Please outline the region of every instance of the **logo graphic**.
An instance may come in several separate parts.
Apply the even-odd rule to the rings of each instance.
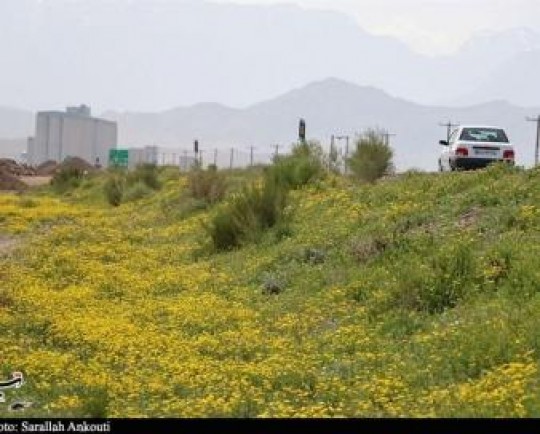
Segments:
[[[13,372],[11,375],[11,379],[9,380],[4,381],[0,381],[0,390],[10,389],[15,388],[21,388],[24,383],[24,377],[22,373],[20,372]]]
[[[22,372],[13,372],[10,379],[4,381],[0,381],[0,403],[6,403],[6,393],[2,390],[11,389],[18,389],[22,387],[25,383],[24,376]],[[17,401],[8,406],[9,411],[16,411],[23,410],[32,406],[32,403],[28,402],[21,402]]]

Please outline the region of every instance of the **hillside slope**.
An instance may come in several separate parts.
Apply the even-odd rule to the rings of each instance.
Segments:
[[[494,167],[486,171],[441,175],[409,174],[371,186],[356,186],[341,178],[332,178],[294,193],[289,205],[293,217],[290,234],[279,241],[271,231],[260,244],[225,254],[214,254],[201,247],[208,241],[201,224],[213,210],[179,214],[185,180],[171,177],[159,194],[113,210],[93,198],[102,180],[88,180],[70,196],[58,199],[47,193],[24,197],[0,195],[0,227],[4,236],[18,241],[19,250],[0,260],[0,341],[4,373],[21,369],[28,380],[20,394],[37,404],[27,415],[54,416],[283,416],[507,416],[540,416],[538,356],[540,349],[540,245],[537,229],[540,222],[540,172]],[[283,291],[277,295],[265,295],[262,287],[270,282]]]

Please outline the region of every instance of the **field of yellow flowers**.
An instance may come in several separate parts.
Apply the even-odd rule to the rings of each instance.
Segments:
[[[22,399],[33,403],[26,416],[58,417],[372,417],[395,416],[430,417],[523,417],[540,415],[539,355],[540,344],[540,172],[497,167],[482,172],[441,175],[411,174],[373,186],[359,186],[334,176],[293,193],[289,206],[293,218],[290,231],[283,239],[270,231],[261,242],[230,253],[211,253],[203,225],[214,209],[178,212],[185,179],[169,179],[158,194],[113,209],[100,200],[89,200],[92,184],[84,185],[70,196],[59,197],[48,191],[19,195],[0,193],[0,237],[16,241],[18,248],[0,257],[0,373],[6,379],[12,371],[23,371],[27,382],[22,388],[5,393],[8,400]],[[263,289],[270,281],[281,289],[279,294],[269,295]],[[0,416],[11,416],[4,406],[0,405]]]

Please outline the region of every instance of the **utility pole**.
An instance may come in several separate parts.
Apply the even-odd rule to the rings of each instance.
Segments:
[[[275,146],[274,144],[275,152],[275,157],[278,157],[279,155],[279,150],[280,146],[281,145],[277,144]]]
[[[385,144],[388,146],[390,145],[390,137],[394,137],[397,135],[393,133],[384,132],[386,133],[382,133],[382,136],[384,139]]]
[[[233,169],[234,157],[234,148],[231,148],[230,157],[230,167],[231,171]]]
[[[460,125],[459,123],[455,124],[450,121],[450,120],[445,123],[441,122],[440,121],[439,126],[448,128],[447,129],[447,141],[449,144],[451,135],[453,127],[457,127]]]
[[[218,153],[218,149],[215,149],[214,152],[214,165],[217,169],[217,163]]]
[[[342,136],[337,136],[336,139],[339,140],[345,140],[346,144],[345,150],[345,154],[346,158],[348,157],[349,153],[349,145],[350,137],[349,135],[346,135]]]
[[[331,134],[331,140],[329,153],[328,164],[328,170],[332,169],[332,164],[336,162],[334,161],[337,160],[337,151],[335,147],[335,135]]]
[[[536,122],[537,126],[536,146],[535,149],[535,167],[538,166],[539,162],[540,146],[540,115],[538,115],[538,116],[534,118],[528,117],[527,120],[529,122]]]
[[[345,176],[347,173],[347,161],[349,154],[349,146],[350,136],[348,135],[343,135],[335,137],[338,140],[345,140],[346,145],[345,146],[345,156],[342,160],[344,164],[344,170]],[[340,153],[341,157],[343,155],[341,146],[340,148]]]
[[[255,147],[253,146],[251,146],[250,149],[250,167],[253,167],[254,163],[254,151]]]

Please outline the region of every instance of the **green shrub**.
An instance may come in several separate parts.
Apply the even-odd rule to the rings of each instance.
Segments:
[[[209,224],[205,226],[207,232],[211,237],[214,248],[218,251],[227,251],[241,246],[246,243],[257,241],[265,230],[275,227],[283,220],[287,197],[287,190],[278,184],[266,181],[261,188],[254,184],[244,188],[242,192],[234,197],[227,205],[217,210]]]
[[[227,205],[217,210],[209,224],[205,226],[207,232],[211,237],[214,248],[219,251],[227,251],[241,246],[250,242],[258,241],[263,233],[271,228],[276,228],[278,240],[291,234],[285,211],[289,190],[300,188],[323,177],[325,173],[324,162],[324,154],[320,144],[313,142],[296,144],[293,148],[291,155],[275,158],[274,164],[265,170],[262,186],[254,184],[243,188]],[[194,173],[193,180],[203,176],[214,179],[208,174]]]
[[[109,204],[116,207],[120,205],[123,199],[125,182],[123,176],[116,174],[111,174],[104,184],[104,192],[107,200]]]
[[[11,306],[13,302],[12,298],[6,289],[2,288],[0,288],[0,308],[6,308]]]
[[[54,175],[51,181],[51,184],[55,191],[59,193],[64,193],[69,190],[76,188],[80,185],[84,175],[83,171],[74,167],[66,167],[57,171]]]
[[[181,173],[178,166],[166,166],[162,167],[159,171],[159,180],[164,183],[168,182],[169,181],[175,181],[179,180],[181,176]]]
[[[480,289],[481,276],[479,274],[478,264],[471,246],[467,244],[458,244],[437,255],[433,256],[428,266],[422,264],[423,260],[418,261],[413,259],[396,271],[397,277],[396,286],[389,291],[389,303],[381,312],[385,312],[389,309],[424,312],[431,314],[441,313],[448,309],[456,307],[461,300]]]
[[[161,187],[161,183],[159,179],[159,171],[156,165],[148,163],[143,164],[139,165],[132,171],[128,173],[127,178],[127,185],[131,186],[140,182],[144,183],[148,187],[154,190],[159,190]]]
[[[34,200],[32,198],[26,197],[21,197],[19,201],[19,206],[22,208],[34,208],[38,206],[38,203]]]
[[[452,249],[449,254],[434,259],[432,265],[435,272],[435,278],[432,286],[422,293],[422,299],[425,309],[431,313],[437,313],[456,306],[463,297],[467,291],[471,291],[475,283],[476,261],[471,246],[464,244],[459,244],[456,249]]]
[[[199,200],[203,200],[209,204],[215,204],[223,199],[227,190],[227,185],[225,175],[212,168],[208,168],[208,170],[204,170],[198,169],[191,172],[188,178],[188,187],[192,197]]]
[[[393,151],[387,143],[385,139],[385,131],[369,130],[356,141],[356,149],[352,156],[347,160],[347,164],[354,176],[363,181],[372,183],[391,172],[393,168]]]
[[[241,243],[243,228],[238,223],[230,218],[230,209],[233,205],[228,205],[230,206],[219,209],[212,218],[210,224],[205,225],[205,229],[211,238],[213,246],[216,251],[227,251],[239,247]]]
[[[297,189],[302,187],[323,177],[325,173],[324,164],[324,154],[320,145],[314,141],[307,143],[301,143],[294,146],[291,155],[276,157],[273,165],[268,168],[266,172],[266,178],[271,182],[282,185],[284,188]]]
[[[126,202],[136,201],[148,196],[152,194],[153,190],[141,181],[139,181],[134,184],[128,187],[125,192],[123,196],[123,201]]]
[[[81,410],[84,416],[88,418],[106,418],[108,414],[108,410],[110,399],[109,395],[106,389],[102,388],[94,388],[84,394],[87,395],[83,397],[83,404]]]

